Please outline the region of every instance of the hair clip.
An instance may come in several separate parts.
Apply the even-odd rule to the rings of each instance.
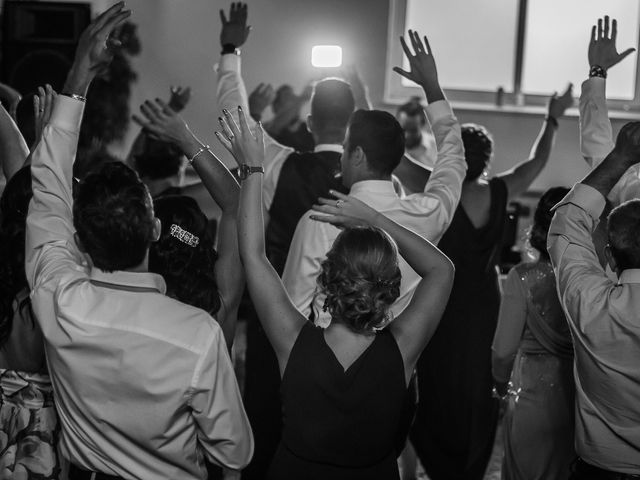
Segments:
[[[192,247],[196,247],[199,242],[199,237],[194,235],[186,230],[183,229],[179,226],[173,223],[170,228],[170,232],[171,236],[175,237],[180,241]]]

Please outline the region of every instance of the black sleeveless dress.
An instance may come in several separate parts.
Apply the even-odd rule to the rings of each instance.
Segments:
[[[445,311],[436,332],[422,354],[417,365],[419,396],[418,410],[411,434],[411,440],[428,476],[433,480],[450,479],[481,480],[491,454],[498,416],[498,402],[492,398],[491,349],[499,312],[500,292],[496,267],[505,229],[507,196],[507,186],[501,178],[493,178],[490,182],[491,201],[489,222],[481,228],[475,228],[461,204],[457,208],[452,222],[438,246],[454,263],[456,271],[452,292]]]
[[[268,480],[361,480],[399,480],[397,462],[397,438],[401,431],[407,396],[403,359],[394,337],[389,330],[379,332],[373,342],[349,368],[345,371],[325,340],[323,330],[309,322],[302,329],[291,352],[282,380],[281,389],[283,408],[283,436],[269,471]]]

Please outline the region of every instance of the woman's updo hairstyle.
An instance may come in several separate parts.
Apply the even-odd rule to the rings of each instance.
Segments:
[[[490,163],[493,153],[493,138],[485,127],[477,124],[469,123],[461,125],[461,132],[465,153],[465,159],[467,163],[467,169],[465,181],[472,181],[477,179],[486,169]]]
[[[213,315],[220,309],[221,302],[214,273],[214,268],[217,257],[207,218],[193,198],[180,195],[169,195],[154,200],[154,208],[155,216],[160,219],[162,226],[161,236],[157,242],[151,244],[149,256],[149,268],[151,272],[162,275],[167,285],[167,295],[182,302],[202,309]],[[181,230],[197,237],[197,245],[193,238],[186,236],[179,238]]]
[[[554,214],[551,209],[565,197],[570,190],[565,187],[554,187],[547,190],[540,199],[535,211],[532,226],[529,235],[529,244],[539,252],[541,257],[548,258],[547,245],[547,238],[550,224]]]
[[[324,309],[328,311],[333,319],[342,321],[356,333],[373,333],[375,329],[384,327],[388,321],[388,309],[399,296],[401,275],[398,263],[397,247],[387,233],[375,227],[358,227],[343,230],[337,238],[322,265],[322,271],[317,280],[320,292],[326,296]]]

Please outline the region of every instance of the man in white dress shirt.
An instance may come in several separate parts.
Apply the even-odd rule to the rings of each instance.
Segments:
[[[61,429],[60,451],[71,462],[69,480],[135,478],[202,480],[208,477],[205,460],[230,469],[241,469],[249,462],[253,449],[252,436],[221,329],[206,312],[166,297],[163,277],[147,272],[149,244],[160,236],[160,223],[154,216],[150,194],[133,170],[119,162],[109,163],[87,176],[77,187],[75,199],[72,195],[72,171],[87,90],[95,74],[111,59],[109,33],[130,15],[121,1],[95,20],[81,37],[72,69],[32,158],[33,195],[27,219],[26,246],[26,274],[31,290],[32,306],[45,339],[45,347]]]
[[[418,50],[414,56],[405,45],[405,51],[411,60],[411,71],[402,73],[424,89],[428,103],[426,114],[435,136],[438,149],[438,159],[423,192],[401,197],[395,193],[391,180],[391,173],[397,166],[405,151],[403,130],[392,115],[377,111],[358,111],[353,116],[348,130],[341,162],[344,185],[350,189],[350,194],[434,243],[438,242],[451,222],[460,198],[462,182],[467,168],[459,124],[445,98],[438,81],[436,66],[432,54]],[[318,325],[327,325],[330,317],[322,310],[324,299],[316,294],[316,281],[321,265],[339,232],[337,228],[329,224],[310,220],[311,210],[303,216],[296,229],[283,275],[283,283],[295,306],[308,318],[311,314]],[[394,315],[399,314],[407,305],[419,280],[418,276],[402,258],[400,264],[402,275],[400,296],[391,309]]]

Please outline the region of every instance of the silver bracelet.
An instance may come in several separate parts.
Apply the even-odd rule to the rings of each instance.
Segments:
[[[81,102],[86,103],[86,98],[83,96],[77,94],[71,93],[63,93],[63,95],[67,96],[73,99]]]
[[[201,147],[192,157],[188,158],[188,161],[191,165],[195,159],[204,152],[208,150],[211,154],[210,149],[211,148],[207,145],[202,145]]]

